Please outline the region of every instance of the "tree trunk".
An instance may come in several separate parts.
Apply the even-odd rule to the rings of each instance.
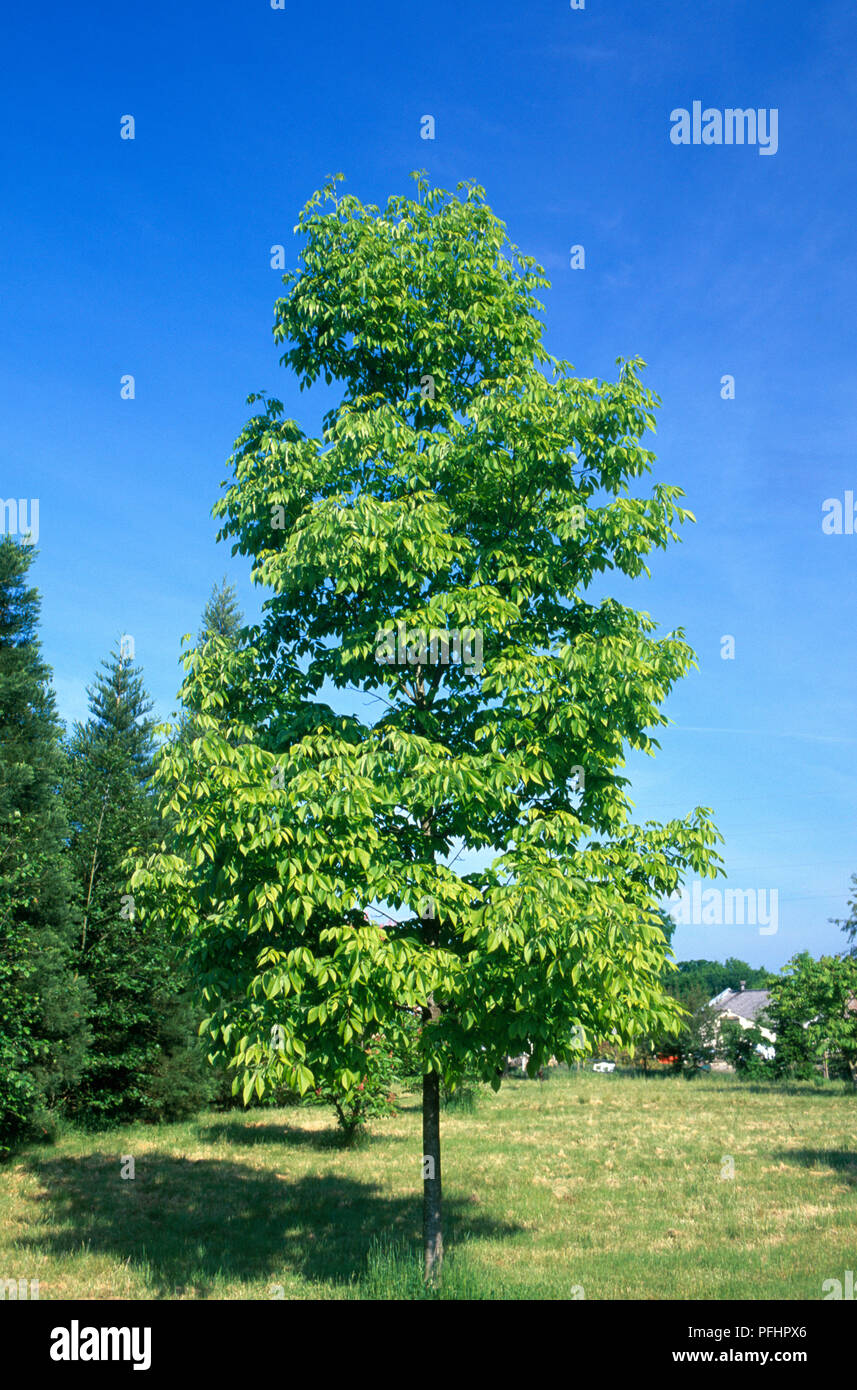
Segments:
[[[443,1257],[441,1168],[440,1153],[440,1076],[436,1070],[423,1074],[423,1161],[424,1203],[423,1216],[424,1272],[426,1285],[436,1285],[440,1280]],[[429,899],[423,913],[423,939],[427,947],[436,949],[439,943],[439,922],[434,899]],[[432,1025],[440,1018],[441,1010],[432,993],[422,1009],[422,1029]],[[422,668],[418,666],[416,678],[417,703],[423,705],[425,696]],[[431,840],[433,813],[421,817],[421,829],[424,836]]]
[[[423,1226],[425,1279],[427,1284],[437,1284],[441,1274],[443,1255],[441,1167],[440,1154],[440,1078],[437,1072],[430,1072],[423,1075],[423,1169],[424,1191]]]
[[[106,793],[102,800],[101,809],[97,828],[87,895],[83,917],[80,953],[82,957],[85,948],[87,923],[93,888],[94,877],[103,819],[108,797]]]

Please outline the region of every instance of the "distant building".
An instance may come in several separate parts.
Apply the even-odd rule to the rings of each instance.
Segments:
[[[726,989],[709,1001],[709,1006],[717,1016],[715,1032],[715,1039],[719,1039],[720,1025],[726,1020],[737,1022],[745,1030],[756,1026],[767,1041],[767,1045],[759,1043],[755,1049],[768,1060],[774,1056],[776,1035],[772,1030],[759,1021],[764,1014],[771,997],[771,990],[746,990],[742,981],[740,990]],[[715,1066],[724,1066],[715,1062]]]

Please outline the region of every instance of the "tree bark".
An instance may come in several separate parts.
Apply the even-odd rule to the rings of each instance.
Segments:
[[[423,1222],[425,1279],[427,1284],[436,1284],[440,1278],[443,1258],[441,1169],[440,1146],[440,1078],[437,1072],[430,1072],[423,1075],[423,1169],[424,1191]]]

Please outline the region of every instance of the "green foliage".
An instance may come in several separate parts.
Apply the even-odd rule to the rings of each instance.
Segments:
[[[236,1067],[244,1099],[284,1083],[302,1094],[328,1086],[353,1107],[365,1068],[365,1041],[381,1031],[396,1049],[409,1011],[420,1012],[419,1064],[451,1086],[466,1073],[498,1085],[505,1057],[531,1045],[534,1066],[578,1056],[575,1029],[591,1039],[614,1035],[629,1046],[677,1016],[660,984],[667,948],[659,905],[687,872],[715,875],[717,832],[703,807],[665,825],[634,825],[622,770],[626,747],[654,752],[663,701],[694,660],[681,631],[656,638],[654,620],[609,598],[592,604],[584,591],[604,570],[639,576],[650,552],[677,539],[681,489],[657,482],[648,497],[633,496],[655,457],[641,443],[658,402],[640,381],[638,361],[622,363],[616,383],[579,379],[544,350],[536,291],[549,283],[531,258],[520,255],[472,183],[454,197],[418,179],[415,199],[392,197],[382,212],[328,186],[302,213],[303,261],[276,307],[275,335],[302,384],[337,380],[343,393],[315,440],[265,398],[236,443],[225,494],[214,509],[235,552],[251,557],[254,581],[269,589],[261,623],[234,646],[210,642],[186,653],[182,702],[195,713],[192,738],[167,743],[155,774],[169,836],[165,851],[142,857],[132,881],[150,918],[178,924],[208,1005],[207,1032],[213,1056]],[[404,665],[385,663],[381,635],[401,622],[407,630],[478,631],[484,640],[484,664],[433,664],[415,638]],[[379,714],[341,715],[321,696],[358,689]],[[485,869],[455,872],[458,852],[495,850]],[[372,903],[395,909],[399,919],[382,927],[366,918]]]
[[[772,997],[766,1012],[777,1038],[774,1067],[777,1074],[801,1077],[813,1075],[826,1057],[834,1062],[834,1073],[850,1074],[857,1085],[857,957],[823,956],[816,961],[806,951],[792,958],[771,987]]]
[[[635,1059],[620,1051],[617,1055],[619,1060],[631,1062],[636,1059],[645,1071],[651,1066],[663,1067],[665,1058],[673,1059],[670,1064],[673,1071],[687,1075],[696,1075],[701,1069],[709,1067],[714,1058],[716,1025],[715,1016],[708,1004],[709,996],[706,990],[697,986],[685,987],[677,974],[666,975],[665,987],[678,996],[682,1011],[676,1019],[671,1019],[668,1027],[656,1029],[646,1034],[642,1039]]]
[[[51,1128],[50,1113],[76,1086],[86,1057],[88,994],[74,970],[73,945],[75,927],[64,847],[67,830],[63,802],[57,793],[62,771],[61,731],[50,686],[50,671],[41,658],[37,632],[39,597],[26,583],[34,551],[8,537],[0,540],[0,1155],[28,1134],[43,1135]]]
[[[759,1046],[769,1046],[769,1040],[757,1025],[744,1029],[736,1020],[724,1019],[721,1025],[719,1036],[719,1049],[724,1059],[734,1067],[736,1073],[752,1078],[762,1077],[772,1074],[772,1063],[758,1051]]]
[[[707,991],[698,989],[684,992],[681,1002],[687,1011],[678,1036],[669,1044],[671,1052],[677,1056],[676,1069],[695,1075],[702,1067],[709,1066],[715,1057],[716,1017],[709,1006]]]
[[[363,1071],[354,1087],[343,1087],[327,1080],[316,1086],[309,1097],[319,1103],[330,1104],[334,1107],[345,1141],[350,1142],[360,1128],[373,1118],[382,1118],[395,1113],[397,1108],[394,1087],[397,1083],[393,1051],[383,1034],[375,1034],[367,1039],[364,1049]]]
[[[157,1047],[141,1079],[140,1111],[142,1118],[151,1123],[174,1122],[194,1115],[216,1100],[218,1089],[218,1079],[209,1063],[197,1035],[199,1016],[190,989],[176,993],[174,977],[170,977],[170,986],[152,999],[152,1013],[155,1021]]]
[[[154,755],[153,726],[148,717],[151,705],[138,667],[114,650],[89,691],[90,719],[76,726],[69,744],[65,791],[71,819],[69,853],[80,900],[81,926],[76,954],[77,967],[89,985],[92,1001],[88,1016],[92,1042],[85,1069],[66,1106],[70,1114],[86,1124],[103,1125],[136,1118],[178,1118],[203,1101],[212,1088],[197,1035],[198,1016],[193,1016],[186,997],[188,986],[164,923],[142,924],[128,885],[128,857],[155,849],[158,824],[154,800],[148,786]]]
[[[768,989],[775,976],[762,967],[756,968],[750,967],[746,962],[733,958],[728,958],[725,963],[705,960],[681,961],[677,963],[676,972],[668,978],[667,986],[671,994],[683,1003],[693,994],[703,994],[710,1000],[727,989],[740,990],[742,980],[747,989]]]
[[[203,612],[196,645],[201,646],[216,636],[236,644],[244,621],[244,616],[240,609],[235,588],[224,576],[220,583],[213,586],[212,592]]]
[[[417,1011],[409,1012],[402,1011],[398,1021],[399,1026],[394,1031],[390,1039],[393,1055],[393,1064],[394,1074],[399,1082],[407,1084],[416,1082],[423,1075],[423,1067],[421,1055],[421,1037],[423,1025]]]

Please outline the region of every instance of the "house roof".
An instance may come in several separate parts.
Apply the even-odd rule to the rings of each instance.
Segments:
[[[754,1020],[762,1013],[771,996],[770,990],[746,990],[742,991],[726,990],[710,1001],[710,1006],[718,1012],[726,1012],[738,1017]]]

